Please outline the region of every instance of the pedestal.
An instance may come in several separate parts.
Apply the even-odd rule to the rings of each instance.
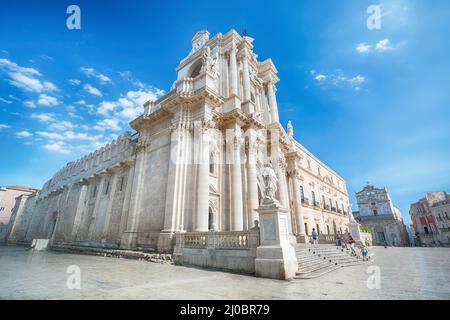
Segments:
[[[159,234],[157,247],[159,253],[164,253],[171,252],[173,249],[175,245],[175,231],[165,230],[164,230]]]
[[[348,225],[350,233],[351,233],[353,238],[356,240],[363,241],[360,229],[360,224],[356,222],[350,222]]]
[[[255,276],[261,277],[285,280],[289,280],[294,277],[298,269],[298,264],[294,248],[290,243],[289,239],[288,220],[288,210],[282,207],[276,202],[264,203],[258,209],[260,225],[260,241],[261,245],[257,248],[255,264]]]

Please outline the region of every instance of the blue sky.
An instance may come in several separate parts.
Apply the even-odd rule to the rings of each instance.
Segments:
[[[394,201],[408,221],[408,205],[424,195],[425,191],[450,190],[450,84],[450,36],[450,3],[445,0],[425,1],[388,0],[376,1],[355,0],[339,1],[312,0],[308,1],[198,1],[73,1],[12,1],[3,3],[0,15],[0,158],[0,185],[18,184],[39,187],[67,162],[78,158],[102,145],[128,129],[128,121],[141,111],[141,103],[168,90],[176,77],[175,66],[190,52],[190,40],[197,30],[208,29],[212,35],[234,28],[239,31],[245,29],[254,39],[255,51],[261,60],[271,57],[279,71],[278,102],[282,124],[292,119],[296,138],[324,162],[346,179],[352,202],[356,210],[354,192],[362,189],[367,181],[389,190]],[[68,30],[66,26],[66,9],[72,3],[81,7],[81,30]],[[368,5],[380,5],[382,9],[381,30],[369,30],[366,25]]]

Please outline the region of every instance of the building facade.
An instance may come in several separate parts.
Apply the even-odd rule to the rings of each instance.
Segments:
[[[368,185],[361,191],[356,193],[357,202],[359,211],[353,213],[354,217],[361,225],[370,227],[372,230],[373,245],[377,245],[407,246],[409,242],[406,229],[399,209],[394,206],[389,194],[385,188],[380,189],[370,185]]]
[[[22,195],[29,195],[37,191],[36,189],[20,186],[9,186],[5,187],[0,187],[0,243],[4,242],[7,236],[8,232],[8,227],[10,223],[12,214],[13,214],[13,209],[16,203],[16,199]]]
[[[441,191],[443,192],[430,192],[426,193],[425,197],[410,205],[410,214],[412,222],[416,241],[418,245],[429,246],[450,246],[450,196],[447,192]]]
[[[280,123],[276,96],[277,70],[271,59],[260,61],[253,50],[253,39],[231,30],[225,34],[220,33],[210,39],[209,31],[199,31],[192,40],[192,50],[177,66],[177,78],[167,93],[156,101],[149,101],[144,105],[143,114],[129,123],[138,132],[133,135],[127,133],[99,150],[69,164],[58,172],[43,186],[42,191],[27,198],[18,216],[24,225],[13,241],[30,241],[34,238],[50,238],[52,242],[124,248],[156,248],[160,251],[169,251],[174,247],[174,233],[186,231],[238,231],[251,229],[258,218],[257,209],[262,199],[261,168],[270,161],[278,177],[276,197],[289,213],[289,233],[292,241],[305,241],[305,237],[315,228],[322,234],[334,234],[347,231],[351,212],[345,180],[319,160],[293,137],[293,125],[289,123],[286,131]]]

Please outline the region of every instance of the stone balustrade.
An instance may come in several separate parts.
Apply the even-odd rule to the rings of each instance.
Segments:
[[[256,248],[259,244],[259,231],[236,231],[234,232],[197,232],[181,233],[177,235],[177,241],[176,246],[190,248],[208,248],[231,249],[245,249]]]
[[[336,235],[330,234],[319,234],[318,239],[318,243],[321,244],[335,244],[336,242]],[[310,235],[308,235],[308,240],[311,244],[312,240],[312,236]]]
[[[243,231],[221,232],[198,232],[176,233],[176,243],[173,255],[174,263],[181,265],[193,265],[208,268],[213,268],[235,272],[255,274],[255,266],[256,250],[260,243],[259,229],[258,231]]]

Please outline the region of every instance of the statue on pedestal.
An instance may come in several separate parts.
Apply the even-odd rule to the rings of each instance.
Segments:
[[[273,203],[277,203],[278,202],[274,197],[275,194],[277,190],[277,185],[278,179],[272,167],[271,163],[267,163],[269,164],[265,164],[264,168],[263,168],[261,173],[263,178],[264,186],[264,197],[263,204]]]

